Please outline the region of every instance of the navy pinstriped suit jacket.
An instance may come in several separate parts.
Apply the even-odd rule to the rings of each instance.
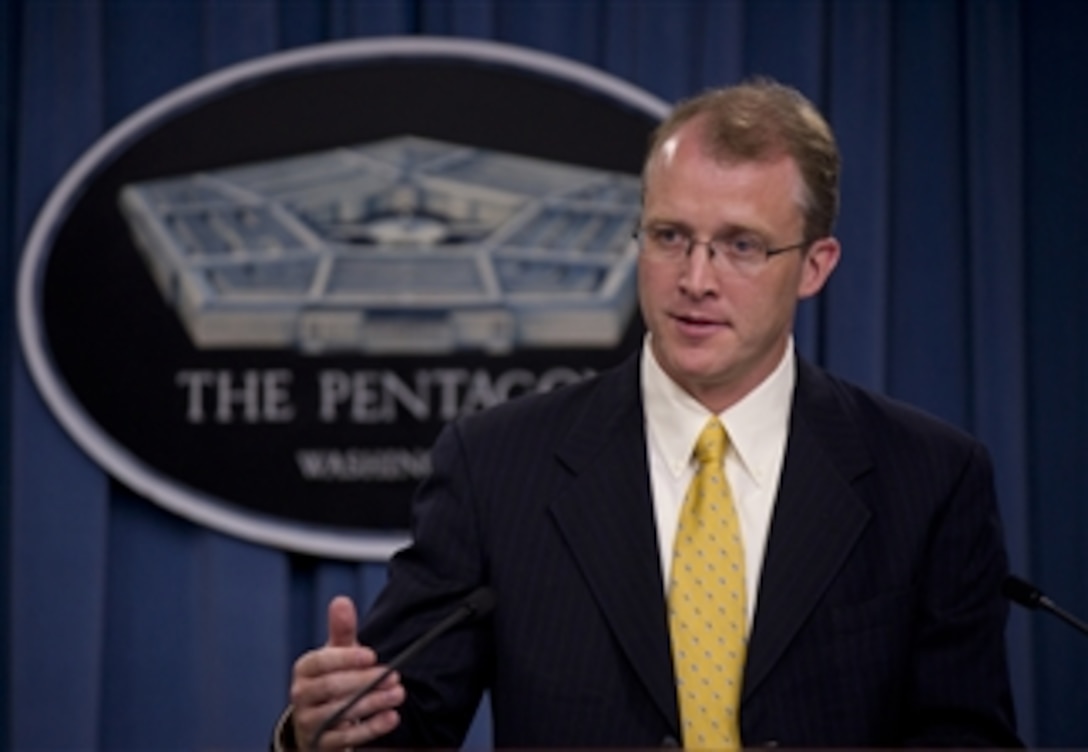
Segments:
[[[517,400],[450,425],[435,444],[433,477],[420,490],[413,507],[414,544],[393,560],[390,583],[362,626],[362,639],[387,659],[482,583],[495,588],[498,606],[490,618],[438,641],[401,672],[409,694],[400,727],[385,743],[446,747],[459,745],[483,690],[490,689],[496,747],[645,747],[674,743],[680,736],[663,591],[649,486],[637,355],[618,368],[581,384]],[[785,463],[766,552],[746,668],[741,714],[742,733],[746,746],[1017,746],[1004,650],[1005,603],[999,593],[1007,567],[988,456],[978,441],[919,412],[853,387],[800,360]]]

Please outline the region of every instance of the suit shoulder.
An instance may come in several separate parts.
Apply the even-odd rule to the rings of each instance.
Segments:
[[[962,428],[906,402],[860,386],[806,363],[801,380],[815,398],[808,404],[818,411],[842,410],[856,425],[864,437],[878,445],[888,444],[904,448],[911,447],[933,451],[974,454],[987,452],[981,442]]]

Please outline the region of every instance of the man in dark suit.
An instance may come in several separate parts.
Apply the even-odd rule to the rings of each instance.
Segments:
[[[434,446],[432,474],[413,504],[413,543],[392,561],[390,581],[357,635],[354,605],[342,597],[329,604],[330,642],[297,660],[280,742],[307,744],[323,720],[381,671],[381,664],[482,584],[494,589],[498,605],[489,617],[449,633],[353,706],[342,722],[321,736],[323,750],[365,744],[455,747],[460,743],[483,692],[490,689],[497,747],[735,747],[1017,746],[1004,649],[1006,609],[999,590],[1007,569],[989,459],[981,444],[931,417],[832,377],[793,354],[792,325],[797,300],[818,294],[838,262],[841,249],[831,233],[838,200],[838,153],[829,127],[808,101],[793,89],[762,81],[707,93],[680,106],[658,131],[646,161],[639,266],[640,304],[648,332],[644,348],[613,371],[548,394],[523,398],[449,425]],[[740,673],[715,658],[690,660],[681,601],[690,593],[738,608],[739,640],[726,646]],[[712,484],[738,547],[690,551],[691,531],[713,523],[685,516]],[[692,450],[719,421],[728,442],[723,459],[692,461]],[[710,568],[730,560],[721,591],[702,578],[693,586],[683,572],[693,557]],[[730,631],[709,615],[706,635],[716,638]],[[713,670],[704,696],[691,675]],[[726,686],[737,686],[738,713]]]

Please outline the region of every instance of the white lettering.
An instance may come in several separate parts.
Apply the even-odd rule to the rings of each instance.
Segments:
[[[190,423],[201,423],[205,422],[204,401],[204,388],[212,384],[214,377],[211,371],[186,370],[176,373],[175,380],[177,385],[187,390],[186,409],[186,420]]]
[[[242,406],[245,423],[258,423],[260,411],[260,376],[258,372],[251,370],[243,372],[241,386],[234,387],[235,380],[232,373],[224,370],[216,373],[216,387],[217,407],[215,415],[217,422],[226,424],[234,421],[234,405]]]
[[[193,424],[205,423],[208,419],[208,400],[215,401],[214,418],[216,422],[226,424],[236,422],[239,410],[245,423],[287,423],[294,419],[295,409],[291,401],[290,387],[293,379],[293,373],[287,369],[245,370],[239,378],[230,370],[181,370],[175,376],[175,384],[185,390],[186,421]]]
[[[387,408],[395,414],[395,404],[403,407],[417,420],[421,422],[428,420],[430,416],[430,403],[420,393],[420,376],[426,372],[417,372],[417,391],[413,392],[396,374],[386,371],[381,374],[381,385]],[[427,381],[424,376],[423,381]]]
[[[288,423],[295,417],[295,410],[290,400],[290,393],[289,388],[293,380],[293,373],[286,369],[273,369],[262,372],[263,391],[262,410],[262,416],[265,421],[271,423]]]
[[[469,370],[452,368],[441,368],[415,371],[410,383],[397,373],[389,370],[361,370],[352,372],[325,370],[318,373],[319,417],[325,424],[345,420],[358,424],[391,424],[408,417],[422,423],[436,419],[445,422],[491,407],[525,393],[547,391],[556,387],[581,380],[593,372],[588,370],[581,373],[569,368],[559,367],[545,371],[539,377],[526,369],[512,369],[495,375],[484,369]]]
[[[324,422],[332,422],[336,420],[338,415],[338,407],[344,404],[348,399],[351,393],[349,376],[346,372],[338,370],[325,370],[318,373],[319,397],[319,417]]]
[[[458,388],[468,380],[468,373],[463,369],[437,369],[430,372],[430,378],[437,382],[439,390],[439,416],[442,421],[449,422],[456,418],[458,414]]]
[[[508,400],[512,397],[529,391],[534,387],[535,378],[531,372],[521,369],[514,369],[500,374],[495,382],[494,394],[500,402]]]
[[[326,424],[341,422],[370,425],[385,425],[408,419],[421,423],[436,421],[449,422],[461,416],[480,411],[527,393],[542,392],[583,379],[593,372],[557,367],[538,374],[522,367],[494,373],[486,369],[442,368],[416,370],[407,376],[390,369],[360,370],[324,369],[316,374],[317,419]],[[292,397],[295,374],[289,369],[240,370],[186,369],[175,373],[175,385],[183,391],[186,422],[191,424],[216,423],[276,424],[289,423],[298,416]]]
[[[298,470],[305,480],[313,482],[353,482],[368,481],[387,482],[418,481],[426,477],[431,470],[429,452],[424,449],[390,448],[366,449],[353,448],[349,449],[299,449],[295,455]]]

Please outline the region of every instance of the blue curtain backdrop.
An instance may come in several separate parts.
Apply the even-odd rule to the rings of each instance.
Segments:
[[[673,2],[633,0],[11,0],[0,4],[0,316],[0,559],[5,586],[0,600],[2,747],[17,749],[259,749],[285,700],[290,664],[298,653],[323,639],[324,604],[333,593],[348,591],[367,603],[384,579],[383,565],[316,560],[240,542],[181,520],[114,484],[60,429],[29,380],[14,332],[14,275],[27,232],[50,190],[75,159],[109,128],[157,96],[213,70],[275,51],[337,39],[418,34],[500,40],[565,56],[620,76],[668,101],[755,73],[769,74],[802,89],[824,108],[839,135],[845,158],[841,235],[846,255],[825,295],[802,311],[797,337],[803,352],[850,379],[915,403],[972,431],[994,452],[1013,565],[1073,611],[1088,615],[1088,224],[1088,95],[1088,2],[1050,0],[694,0]],[[1043,615],[1016,613],[1009,639],[1024,736],[1036,746],[1088,747],[1088,640]],[[470,745],[487,746],[487,731],[475,731]]]

